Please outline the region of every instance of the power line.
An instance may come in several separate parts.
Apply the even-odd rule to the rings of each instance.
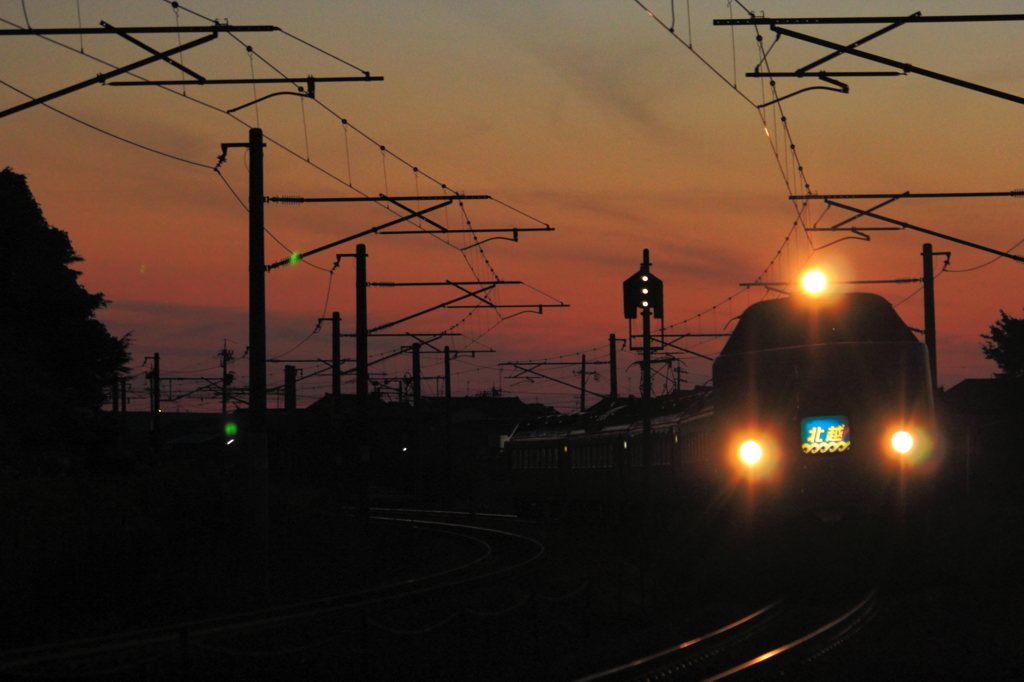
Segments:
[[[197,162],[155,149],[128,139],[98,127],[60,110],[49,104],[45,103],[41,103],[42,106],[84,126],[115,139],[126,143],[136,147],[159,155],[168,158],[188,164],[205,168],[212,169],[215,167],[209,165]],[[1,84],[31,100],[36,98],[12,85],[0,79]]]

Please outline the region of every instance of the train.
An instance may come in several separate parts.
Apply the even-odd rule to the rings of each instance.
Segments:
[[[812,515],[825,522],[876,512],[901,503],[923,478],[935,450],[935,412],[927,349],[884,297],[869,293],[795,294],[752,304],[741,315],[712,368],[711,385],[651,398],[649,457],[644,457],[643,406],[637,398],[607,398],[583,413],[543,418],[522,424],[508,441],[503,452],[516,504],[521,513],[550,514],[577,507],[612,506],[643,500],[708,507],[730,499],[759,516]]]

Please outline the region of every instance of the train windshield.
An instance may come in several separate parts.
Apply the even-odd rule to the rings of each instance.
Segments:
[[[756,303],[744,312],[721,355],[779,348],[829,343],[856,342],[918,342],[915,336],[885,299],[875,294],[853,293],[827,295],[816,298],[797,296]]]

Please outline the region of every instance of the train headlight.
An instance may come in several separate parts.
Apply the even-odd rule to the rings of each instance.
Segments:
[[[912,436],[908,432],[900,430],[894,433],[891,439],[892,446],[899,454],[906,454],[913,448],[914,440]]]
[[[751,440],[743,443],[740,447],[739,451],[740,459],[749,466],[752,466],[762,459],[762,447],[756,442]]]
[[[825,289],[827,285],[827,280],[824,274],[818,271],[811,271],[804,275],[802,279],[802,285],[806,292],[812,295],[816,295],[822,293]]]

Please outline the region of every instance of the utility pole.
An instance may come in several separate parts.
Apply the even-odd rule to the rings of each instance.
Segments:
[[[160,358],[159,353],[154,353],[153,360],[153,369],[147,374],[151,381],[151,448],[154,455],[158,454],[160,450]]]
[[[225,339],[223,349],[218,354],[221,359],[221,367],[222,371],[221,386],[222,415],[226,417],[227,412],[228,392],[228,387],[232,382],[233,376],[229,373],[227,368],[229,363],[233,358],[233,351],[227,348],[227,339]]]
[[[586,396],[587,392],[586,385],[586,379],[588,374],[586,355],[584,354],[581,359],[581,365],[580,374],[581,378],[580,389],[580,413],[584,412],[586,408]],[[598,372],[592,371],[589,374],[596,376]],[[593,364],[604,364],[599,362],[598,362]]]
[[[126,413],[127,409],[127,378],[120,378],[121,390],[121,410],[122,414]]]
[[[414,410],[420,410],[421,394],[421,375],[420,354],[421,344],[416,343],[412,345],[412,398]]]
[[[249,131],[248,143],[221,145],[225,148],[231,146],[246,147],[249,153],[249,371],[250,397],[248,415],[248,470],[251,487],[251,512],[254,547],[253,554],[255,573],[262,599],[266,599],[269,593],[269,568],[268,469],[266,403],[266,331],[264,217],[264,146],[262,129],[254,128]]]
[[[610,353],[609,357],[610,371],[610,397],[614,399],[618,397],[617,384],[616,344],[616,338],[614,334],[609,335],[609,347]]]
[[[341,320],[339,311],[334,311],[331,318],[332,324],[332,395],[337,399],[341,391],[341,365],[340,342],[340,324]]]
[[[442,459],[445,474],[447,474],[451,460],[451,430],[452,410],[451,405],[452,401],[451,359],[450,347],[446,345],[444,349],[445,403],[445,429],[444,452]]]
[[[451,380],[450,357],[450,348],[446,345],[444,348],[444,372],[445,390],[446,410],[450,410],[449,406],[451,399]]]
[[[929,353],[929,366],[933,391],[938,391],[937,376],[937,346],[934,293],[933,257],[937,255],[945,256],[948,262],[950,252],[933,252],[931,243],[924,243],[922,249],[923,265],[925,342]]]
[[[581,370],[580,377],[581,375],[580,394],[580,413],[584,412],[586,408],[586,355],[583,353],[581,360]]]
[[[932,243],[924,243],[922,252],[923,262],[924,314],[925,342],[928,350],[931,381],[933,390],[937,389],[937,371],[934,293],[933,256]]]
[[[367,301],[367,253],[365,244],[356,244],[356,299],[355,303],[356,315],[357,413],[358,444],[361,473],[359,487],[359,513],[366,523],[369,518],[368,483],[370,451],[369,431],[367,427],[369,383]]]
[[[249,201],[250,219],[249,223],[250,321],[250,453],[253,470],[254,507],[257,536],[257,568],[262,584],[263,597],[269,594],[269,556],[268,463],[266,409],[266,336],[264,212],[264,146],[262,130],[255,127],[249,131],[250,183]]]
[[[297,368],[293,365],[287,365],[284,367],[285,379],[285,384],[284,388],[285,392],[284,409],[289,413],[294,413],[296,406],[296,382]]]

